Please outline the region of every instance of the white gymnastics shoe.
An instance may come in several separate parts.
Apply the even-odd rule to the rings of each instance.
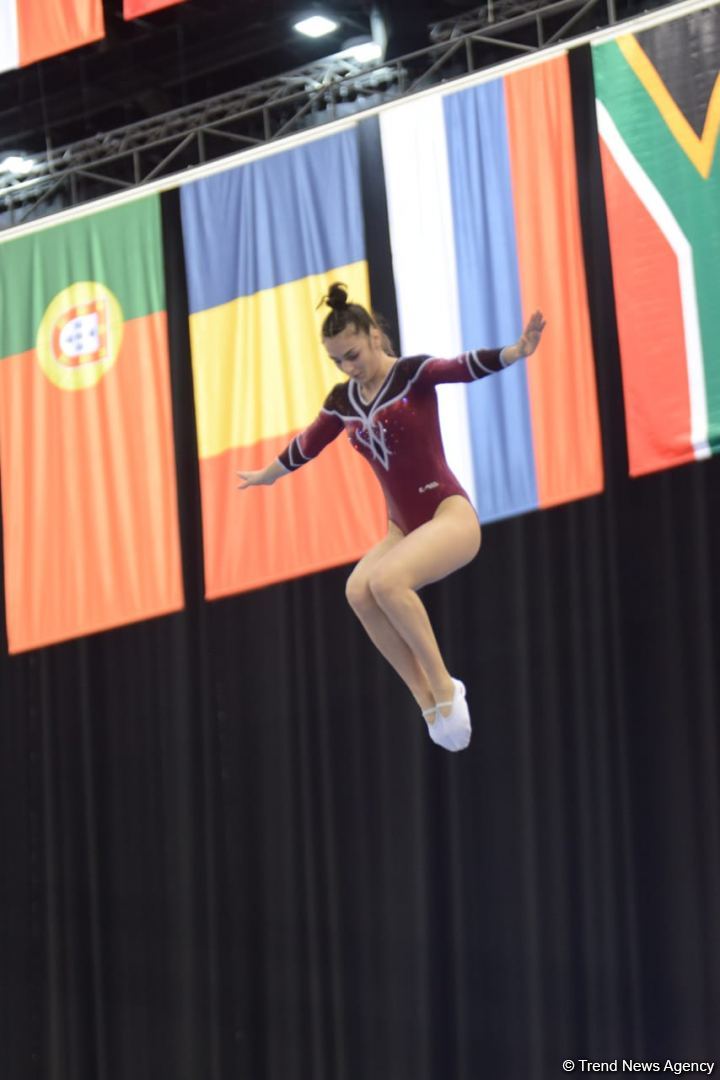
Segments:
[[[455,752],[465,749],[469,744],[471,737],[472,731],[464,684],[460,680],[453,678],[454,692],[452,701],[442,702],[430,709],[422,710],[428,724],[428,732],[433,742],[447,750]],[[447,716],[443,716],[439,709],[448,707],[452,710]],[[434,722],[430,722],[429,718],[431,714],[435,715]]]

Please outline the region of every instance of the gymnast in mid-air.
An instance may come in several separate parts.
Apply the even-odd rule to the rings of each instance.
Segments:
[[[395,358],[388,340],[372,314],[359,304],[349,303],[345,286],[336,282],[324,299],[331,309],[322,326],[322,341],[331,359],[348,380],[333,387],[315,421],[293,439],[277,459],[259,471],[239,472],[241,488],[270,484],[306,464],[345,429],[353,447],[369,461],[383,489],[388,509],[388,534],[364,556],[350,574],[346,588],[347,599],[375,646],[407,685],[425,718],[431,740],[449,751],[463,750],[470,743],[471,725],[463,682],[449,674],[418,590],[445,577],[470,562],[480,550],[481,528],[474,508],[446,462],[441,435],[435,386],[442,383],[470,382],[498,372],[536,351],[545,323],[539,310],[532,315],[517,343],[503,348],[472,350],[449,360],[423,355]]]

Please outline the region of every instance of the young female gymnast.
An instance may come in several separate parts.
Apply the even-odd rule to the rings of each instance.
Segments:
[[[322,340],[332,360],[350,380],[334,386],[315,421],[291,441],[280,457],[261,470],[241,473],[241,489],[254,485],[269,485],[313,458],[344,429],[352,445],[369,461],[383,489],[388,509],[388,534],[360,560],[348,579],[346,597],[376,647],[407,685],[424,715],[432,741],[451,752],[466,748],[471,738],[471,726],[463,683],[448,673],[424,606],[416,592],[425,585],[442,579],[471,561],[479,550],[482,530],[467,495],[447,465],[442,444],[435,387],[439,383],[469,382],[497,372],[535,351],[545,325],[541,312],[532,314],[518,343],[501,349],[475,350],[447,360],[424,355],[396,358],[374,317],[362,306],[349,302],[345,286],[335,283],[324,300],[331,309],[322,326]]]

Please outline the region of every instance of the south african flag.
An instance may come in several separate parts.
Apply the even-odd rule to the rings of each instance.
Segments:
[[[720,10],[714,8],[593,47],[593,62],[624,387],[630,470],[636,476],[711,455],[720,449],[720,171],[717,160],[717,140],[720,123]]]

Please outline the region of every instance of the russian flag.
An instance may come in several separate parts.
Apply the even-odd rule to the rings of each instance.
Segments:
[[[516,342],[530,313],[540,307],[548,322],[540,348],[532,358],[476,385],[439,388],[442,430],[449,461],[485,522],[599,493],[603,487],[601,440],[577,193],[575,156],[567,56],[562,56],[459,92],[427,95],[389,109],[380,116],[385,180],[402,352],[452,356],[470,348],[499,346]]]
[[[314,462],[272,486],[237,491],[237,470],[257,470],[276,458],[292,437],[312,422],[339,376],[321,343],[321,326],[328,309],[316,310],[332,280],[346,282],[351,298],[369,308],[370,300],[363,223],[357,131],[335,133],[189,184],[180,191],[190,313],[190,330],[202,503],[206,597],[215,598],[353,561],[361,556],[386,532],[386,515],[381,491],[368,465],[341,434]]]

